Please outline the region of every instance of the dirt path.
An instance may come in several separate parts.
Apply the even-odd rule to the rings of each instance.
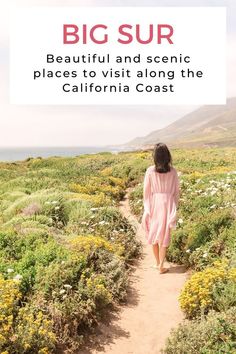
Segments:
[[[167,274],[160,275],[157,269],[152,268],[154,261],[151,247],[145,244],[145,240],[139,224],[136,218],[132,214],[129,206],[128,195],[120,204],[120,209],[123,214],[137,230],[137,238],[141,240],[143,244],[143,256],[136,263],[130,279],[130,288],[128,294],[128,302],[119,308],[117,313],[112,315],[105,324],[99,325],[99,331],[94,335],[93,342],[93,349],[81,352],[81,354],[89,353],[94,354],[104,353],[107,354],[158,354],[163,347],[172,327],[176,327],[183,317],[178,304],[178,295],[186,279],[186,275],[184,267],[169,263],[170,270]]]

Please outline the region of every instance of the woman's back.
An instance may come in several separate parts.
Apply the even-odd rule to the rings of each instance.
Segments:
[[[142,218],[142,224],[148,244],[152,244],[155,257],[157,262],[157,266],[160,266],[160,274],[165,273],[167,270],[163,265],[166,253],[166,249],[170,243],[170,232],[176,225],[176,214],[179,197],[179,183],[177,171],[172,166],[172,157],[166,144],[160,143],[157,143],[154,148],[153,155],[154,165],[147,168],[144,179],[143,192],[143,196],[144,212]]]
[[[150,180],[150,190],[151,194],[158,193],[166,193],[170,194],[175,195],[177,190],[178,178],[177,172],[175,168],[171,167],[169,172],[164,173],[156,172],[155,166],[151,166],[146,170],[147,175]]]

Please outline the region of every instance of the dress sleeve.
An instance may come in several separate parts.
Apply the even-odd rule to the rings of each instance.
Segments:
[[[179,179],[177,171],[176,170],[175,182],[175,186],[174,195],[176,206],[178,206],[180,195],[180,186]]]
[[[150,174],[148,170],[147,170],[145,174],[144,180],[143,193],[143,198],[144,212],[149,215],[151,214],[151,189]]]
[[[143,194],[143,200],[144,212],[142,218],[141,224],[145,232],[145,236],[148,240],[149,231],[150,227],[150,223],[151,205],[151,187],[150,174],[148,170],[147,170],[144,177]]]

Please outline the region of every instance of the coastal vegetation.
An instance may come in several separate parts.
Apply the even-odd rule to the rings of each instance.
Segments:
[[[74,353],[81,345],[88,330],[98,322],[107,311],[111,310],[114,303],[125,301],[128,283],[129,265],[140,253],[141,248],[135,237],[135,231],[125,218],[121,215],[117,207],[119,200],[123,198],[127,184],[132,178],[131,167],[124,168],[126,156],[118,156],[107,153],[94,155],[86,155],[73,158],[30,158],[22,162],[0,163],[0,318],[0,350],[2,354],[26,353],[43,354],[61,351]]]
[[[104,153],[67,158],[30,158],[21,162],[0,164],[0,354],[35,353],[45,354],[57,352],[74,353],[82,346],[87,333],[112,309],[114,304],[126,301],[130,266],[141,253],[141,245],[135,237],[135,230],[121,214],[118,208],[119,201],[124,197],[127,188],[131,186],[130,203],[133,213],[140,219],[143,211],[142,198],[143,178],[146,168],[153,163],[150,151],[116,153]],[[174,163],[180,174],[181,196],[177,227],[173,234],[167,260],[186,265],[192,271],[180,295],[180,305],[186,317],[185,322],[173,330],[166,344],[165,353],[234,353],[236,349],[236,327],[234,322],[236,311],[236,169],[236,150],[232,148],[214,149],[173,150]]]
[[[236,353],[236,327],[235,323],[236,303],[236,185],[236,150],[232,148],[219,149],[174,150],[174,161],[180,175],[181,192],[177,228],[173,231],[171,244],[168,253],[168,260],[184,265],[192,271],[180,295],[179,303],[186,317],[185,322],[172,331],[163,352],[168,354],[231,353]],[[142,214],[142,184],[138,184],[131,194],[131,204],[133,212],[140,218]]]

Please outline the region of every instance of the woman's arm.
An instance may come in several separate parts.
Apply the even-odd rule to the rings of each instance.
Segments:
[[[175,188],[174,195],[176,206],[177,207],[178,207],[180,195],[180,186],[179,177],[177,172],[176,170],[175,183]]]
[[[144,177],[143,194],[143,198],[144,212],[149,215],[151,214],[151,202],[150,204],[151,198],[151,191],[150,174],[148,170],[147,170]]]
[[[146,236],[147,238],[148,236],[150,226],[150,222],[151,206],[150,202],[151,198],[151,190],[150,175],[148,170],[147,170],[144,177],[143,192],[143,200],[144,212],[142,218],[141,224],[145,232]]]

